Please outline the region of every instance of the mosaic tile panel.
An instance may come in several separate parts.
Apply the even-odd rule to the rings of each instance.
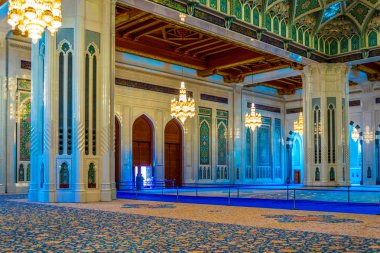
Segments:
[[[200,164],[202,165],[206,165],[210,164],[210,129],[209,125],[210,121],[209,119],[204,117],[200,117]]]
[[[228,147],[227,143],[228,133],[227,124],[228,126],[228,121],[225,119],[217,119],[217,126],[218,126],[217,130],[217,134],[218,140],[217,138],[218,146],[218,165],[227,165]]]
[[[24,105],[20,116],[20,160],[25,161],[29,161],[30,159],[30,143],[31,127],[30,122],[31,124],[31,105],[30,101]]]

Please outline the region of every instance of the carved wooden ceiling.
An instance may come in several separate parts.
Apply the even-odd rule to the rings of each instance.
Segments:
[[[353,68],[361,71],[367,74],[367,77],[369,81],[380,81],[380,61],[375,61],[377,62],[371,62],[353,66]]]
[[[302,66],[294,62],[280,58],[280,57],[242,46],[210,34],[195,30],[182,24],[174,23],[149,13],[125,6],[118,5],[116,13],[116,50],[146,57],[195,69],[200,77],[207,77],[216,74],[221,75],[226,83],[244,82],[245,76],[286,68],[302,69]],[[289,93],[295,90],[293,86],[284,82],[274,82],[270,87]]]
[[[299,76],[296,76],[278,79],[260,83],[255,83],[246,85],[245,87],[265,86],[277,89],[278,93],[281,95],[289,95],[294,94],[296,90],[301,89],[302,89],[302,78],[299,74]]]

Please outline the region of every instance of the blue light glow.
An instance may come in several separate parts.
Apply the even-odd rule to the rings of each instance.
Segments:
[[[323,17],[323,22],[333,17],[338,13],[340,12],[341,8],[341,2],[338,2],[334,4],[327,7],[324,12]]]
[[[302,56],[296,55],[298,54],[290,53],[290,57],[297,62],[302,62],[302,58],[303,60]]]

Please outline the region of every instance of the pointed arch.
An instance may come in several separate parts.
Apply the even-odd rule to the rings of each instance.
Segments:
[[[182,167],[183,148],[182,150],[183,142],[183,130],[180,123],[176,119],[172,119],[166,124],[165,129],[165,137],[164,135],[165,141],[165,179],[174,180],[176,185],[181,186],[182,184],[183,173],[182,171],[183,165]]]
[[[116,188],[118,189],[120,188],[121,174],[120,176],[121,154],[121,122],[118,116],[116,114],[115,117],[115,130],[114,135],[115,133],[115,140],[114,138],[115,144],[114,142],[115,150],[115,178]]]
[[[362,136],[363,134],[361,130],[360,125],[352,121],[351,121],[349,125],[349,167],[350,165],[349,172],[350,184],[354,185],[358,185],[361,183],[363,176],[363,166],[362,162],[363,156],[363,143]],[[360,135],[358,139],[353,139],[353,132],[355,132]]]
[[[141,167],[143,166],[148,167],[152,167],[153,163],[153,124],[147,116],[143,114],[134,121],[132,128],[132,146],[133,168],[133,179],[137,173],[135,172],[141,173]],[[154,175],[154,171],[152,168],[152,176]],[[135,168],[137,168],[137,172]]]

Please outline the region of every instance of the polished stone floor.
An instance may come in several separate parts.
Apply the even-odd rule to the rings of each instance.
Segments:
[[[120,200],[109,203],[69,204],[40,204],[27,202],[24,195],[0,195],[0,252],[7,252],[380,252],[380,216],[367,215],[338,214],[237,207],[185,204],[127,200]]]

